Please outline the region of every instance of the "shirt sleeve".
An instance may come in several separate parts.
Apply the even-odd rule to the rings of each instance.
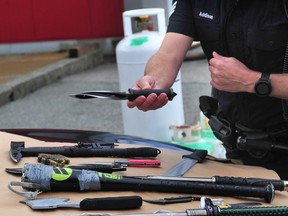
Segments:
[[[168,25],[167,32],[173,32],[182,34],[195,38],[196,35],[194,26],[193,17],[193,9],[194,1],[190,0],[173,0],[172,6],[171,9],[171,13],[169,19]]]

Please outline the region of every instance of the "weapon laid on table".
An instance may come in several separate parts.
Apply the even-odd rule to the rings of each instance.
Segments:
[[[218,206],[213,204],[211,200],[207,198],[205,198],[203,202],[202,208],[194,209],[188,209],[187,208],[185,212],[162,212],[150,213],[128,214],[118,214],[114,216],[269,216],[287,216],[288,214],[288,207],[286,206],[274,206],[256,207],[252,207],[230,208],[222,208]],[[104,216],[104,214],[96,214],[99,216]]]
[[[38,155],[37,160],[40,164],[41,163],[54,166],[62,167],[69,164],[70,163],[70,159],[62,155],[58,154],[47,154],[41,153],[39,154]]]
[[[136,177],[132,177],[98,172],[86,170],[75,170],[68,168],[61,168],[40,164],[30,164],[26,163],[23,168],[22,182],[30,183],[38,187],[33,190],[50,191],[110,191],[125,191],[129,190],[138,191],[146,191],[169,192],[181,193],[200,194],[213,195],[230,196],[247,197],[262,198],[269,203],[274,199],[275,192],[272,184],[268,184],[264,186],[260,187],[232,185],[228,185],[211,183],[180,181],[161,179],[152,179]],[[28,190],[32,188],[24,188]]]
[[[126,148],[106,148],[101,147],[99,148],[92,145],[88,146],[78,145],[71,147],[66,146],[58,147],[33,147],[25,148],[24,142],[11,142],[10,149],[10,157],[14,163],[18,163],[22,157],[29,156],[36,156],[40,153],[55,154],[60,154],[69,157],[146,157],[153,158],[162,152],[159,149],[150,147]]]
[[[205,158],[207,156],[208,152],[207,150],[195,150],[194,152],[189,155],[183,155],[182,157],[183,159],[177,164],[170,169],[165,173],[164,172],[164,176],[181,176],[185,174],[190,168],[198,162],[202,162]]]
[[[121,171],[126,171],[127,169],[126,167],[110,165],[98,164],[100,165],[78,165],[72,166],[74,165],[68,166],[65,167],[73,169],[78,169],[83,170],[81,169],[88,170],[102,172],[109,173]],[[23,168],[5,168],[5,170],[6,172],[11,174],[16,175],[22,176],[23,172],[22,171]]]
[[[168,197],[167,197],[160,199],[143,199],[143,201],[154,204],[162,204],[162,205],[166,204],[179,203],[195,201],[200,201],[201,197],[191,196],[187,195],[187,196]]]
[[[115,160],[112,162],[97,162],[85,163],[83,164],[92,165],[112,165],[116,166],[131,167],[160,167],[161,163],[160,160],[156,159],[128,159],[126,160],[123,159],[119,160]]]
[[[286,180],[271,179],[257,178],[248,178],[238,177],[218,176],[214,176],[211,178],[190,177],[176,177],[156,176],[146,176],[146,178],[155,179],[162,179],[180,181],[184,181],[203,182],[212,183],[232,185],[254,186],[264,186],[270,183],[272,184],[275,190],[282,191],[288,191],[288,181]]]
[[[179,203],[195,201],[200,201],[204,198],[200,197],[192,196],[178,196],[176,197],[168,197],[161,199],[157,199],[151,200],[143,199],[143,201],[154,204],[161,204],[163,205],[168,204]],[[258,206],[263,204],[259,202],[243,202],[239,203],[229,204],[224,203],[224,200],[220,198],[216,199],[211,199],[212,203],[215,205],[223,207],[232,208],[236,208],[252,206]]]
[[[121,134],[117,134],[109,132],[97,131],[82,130],[54,129],[30,129],[32,128],[24,129],[26,128],[20,129],[5,129],[1,128],[0,131],[12,134],[18,135],[35,139],[47,142],[57,142],[57,143],[61,142],[70,143],[86,142],[107,143],[116,143],[120,145],[122,144],[138,145],[142,145],[155,147],[173,150],[188,152],[192,152],[193,149],[186,147],[174,144],[170,142],[166,142],[148,139],[130,135]],[[221,161],[228,162],[232,162],[227,159],[221,159]]]
[[[162,93],[166,94],[169,100],[173,100],[173,98],[177,95],[173,90],[172,88],[168,89],[147,89],[135,90],[130,88],[129,87],[128,92],[123,92],[103,91],[88,91],[70,96],[80,99],[85,99],[102,98],[116,100],[127,100],[132,101],[136,99],[136,98],[140,96],[144,96],[146,97],[152,93],[159,95]]]
[[[65,198],[50,198],[34,199],[30,199],[23,201],[19,202],[26,204],[34,210],[46,210],[60,208],[78,208],[82,210],[119,210],[136,209],[142,207],[142,198],[139,196],[120,196],[119,197],[115,197],[93,198],[86,198],[78,202],[68,202],[69,199]]]

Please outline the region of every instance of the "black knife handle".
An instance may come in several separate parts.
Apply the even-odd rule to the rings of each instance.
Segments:
[[[199,163],[203,161],[206,157],[208,153],[208,151],[207,150],[203,150],[199,149],[200,150],[196,150],[192,153],[188,155],[183,155],[182,158],[189,158],[193,160],[197,160]]]
[[[177,95],[173,90],[172,88],[166,89],[146,89],[136,90],[129,88],[131,89],[128,89],[129,94],[128,99],[129,101],[133,101],[134,100],[138,97],[140,96],[144,96],[146,97],[152,93],[158,94],[157,95],[157,96],[161,94],[161,93],[165,93],[170,101],[172,101],[175,96]]]
[[[139,196],[118,196],[120,197],[115,197],[95,198],[89,198],[83,199],[80,203],[80,209],[83,210],[117,210],[132,209],[136,209],[142,206],[142,198]]]

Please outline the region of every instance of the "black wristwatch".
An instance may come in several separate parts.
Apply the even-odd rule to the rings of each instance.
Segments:
[[[260,78],[256,83],[254,87],[254,88],[256,95],[264,97],[269,96],[272,91],[272,88],[270,78],[269,80],[270,74],[268,73],[262,73]]]

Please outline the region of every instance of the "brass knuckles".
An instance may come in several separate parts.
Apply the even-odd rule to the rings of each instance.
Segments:
[[[70,161],[67,157],[66,157],[62,155],[58,154],[48,154],[40,153],[38,156],[38,162],[43,164],[48,165],[54,166],[63,167],[71,162]]]
[[[14,189],[13,187],[18,186],[25,188],[29,188],[34,189],[39,188],[39,185],[34,183],[26,182],[22,182],[12,181],[8,184],[8,188],[13,192],[28,199],[36,199],[39,194],[43,192],[37,189],[37,190],[33,192],[31,191],[22,191]]]

